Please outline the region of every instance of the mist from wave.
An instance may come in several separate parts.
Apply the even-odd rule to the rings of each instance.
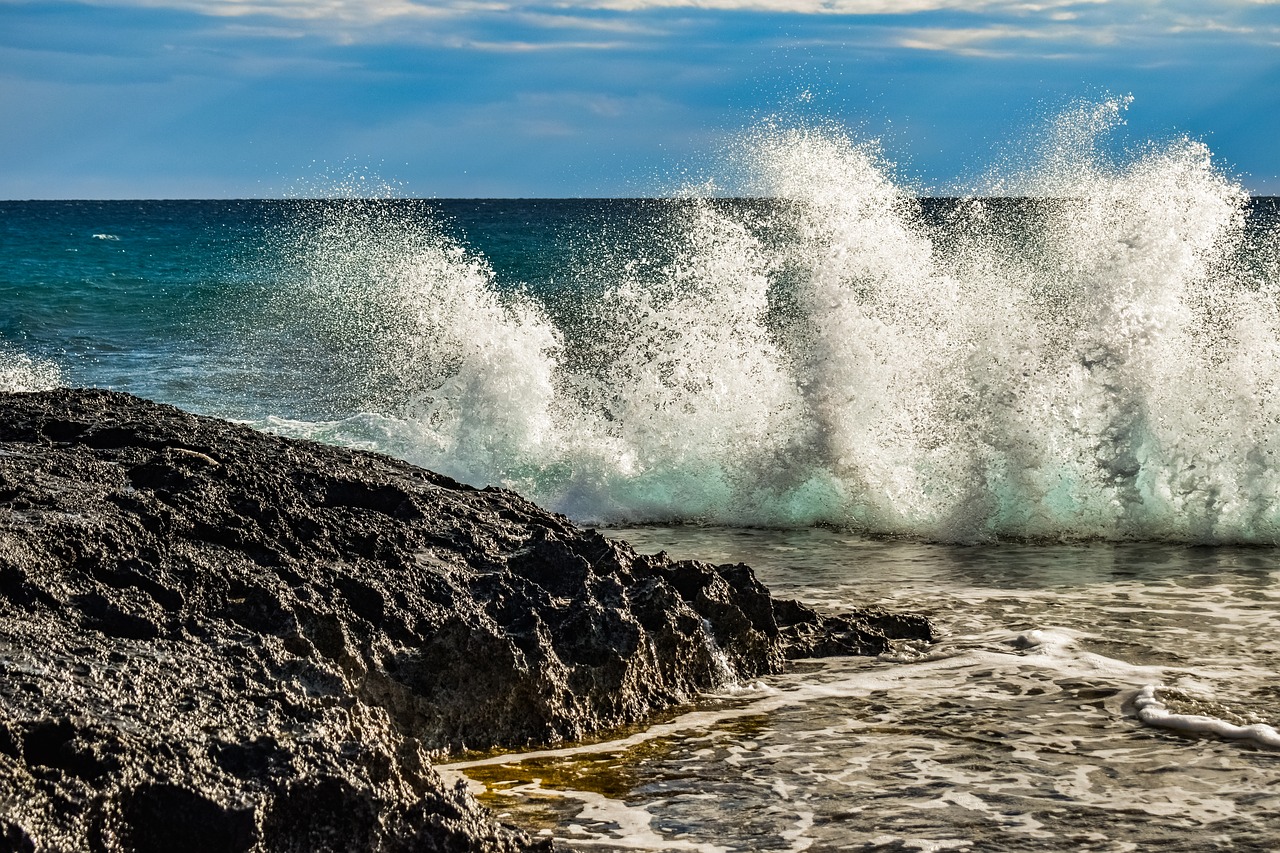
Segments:
[[[0,392],[31,392],[51,389],[59,386],[62,382],[61,371],[55,363],[33,357],[25,353],[0,344]]]
[[[500,284],[488,259],[445,228],[375,199],[313,205],[275,236],[281,278],[268,314],[323,343],[326,382],[340,383],[364,414],[334,422],[265,421],[267,428],[380,449],[472,483],[507,486],[580,521],[615,523],[690,521],[733,525],[804,526],[820,524],[948,541],[1084,538],[1273,543],[1280,538],[1280,403],[1274,391],[1280,372],[1280,240],[1275,223],[1250,222],[1251,201],[1198,141],[1180,139],[1119,156],[1106,153],[1127,101],[1080,105],[1059,118],[1030,159],[987,177],[987,196],[942,202],[917,199],[876,148],[833,128],[765,124],[744,137],[726,166],[756,202],[725,199],[703,188],[668,203],[659,228],[600,245],[552,296]]]

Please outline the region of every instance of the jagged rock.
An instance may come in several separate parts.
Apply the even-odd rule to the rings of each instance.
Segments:
[[[495,821],[462,790],[446,787],[430,763],[432,753],[555,742],[638,720],[729,680],[778,671],[790,656],[882,652],[893,638],[932,638],[928,619],[872,612],[823,617],[801,604],[774,600],[746,566],[717,566],[645,555],[502,490],[469,488],[436,474],[375,454],[289,440],[113,392],[60,390],[0,398],[0,850],[187,851],[513,851],[547,847]]]

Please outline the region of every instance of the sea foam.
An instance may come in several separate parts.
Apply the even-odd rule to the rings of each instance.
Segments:
[[[1236,740],[1252,742],[1256,746],[1280,750],[1280,733],[1273,725],[1262,721],[1241,719],[1215,702],[1197,701],[1183,691],[1147,685],[1138,692],[1133,701],[1136,717],[1146,725],[1189,734],[1203,734]],[[1226,716],[1236,717],[1233,721]]]

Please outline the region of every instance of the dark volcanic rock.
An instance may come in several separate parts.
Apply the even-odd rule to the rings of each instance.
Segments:
[[[878,613],[823,617],[798,603],[774,601],[748,568],[647,557],[502,490],[478,490],[379,455],[287,440],[112,392],[62,390],[0,396],[0,850],[189,851],[524,850],[534,846],[522,832],[497,824],[462,790],[447,787],[429,763],[432,752],[561,741],[641,718],[729,680],[778,671],[789,656],[880,652],[892,638],[932,638],[927,619]]]

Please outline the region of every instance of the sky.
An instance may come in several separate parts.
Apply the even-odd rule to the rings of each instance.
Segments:
[[[568,197],[664,195],[712,175],[732,141],[764,122],[835,125],[857,140],[877,140],[901,181],[924,194],[963,194],[1002,157],[1071,105],[1132,95],[1116,145],[1120,149],[1187,136],[1208,144],[1218,166],[1255,194],[1280,194],[1280,0],[445,0],[0,0],[0,198],[188,198],[275,197],[339,192],[343,186],[388,185],[399,195],[430,197]]]

